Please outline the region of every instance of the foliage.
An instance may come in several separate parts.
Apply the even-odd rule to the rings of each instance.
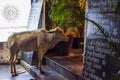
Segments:
[[[80,0],[50,0],[51,8],[50,12],[49,13],[51,19],[54,26],[58,26],[60,27],[65,31],[69,28],[77,28],[78,31],[77,30],[76,33],[78,32],[78,37],[79,35],[80,37],[80,30],[81,30],[83,34],[84,25],[85,13],[85,4],[83,6],[83,1],[80,6]],[[85,0],[83,0],[84,2],[85,3]]]

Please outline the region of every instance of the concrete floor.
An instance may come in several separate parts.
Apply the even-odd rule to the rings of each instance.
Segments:
[[[0,65],[0,80],[35,80],[22,66],[18,65],[17,66],[17,73],[19,73],[18,76],[14,77],[11,76],[10,71],[10,66],[8,65]]]

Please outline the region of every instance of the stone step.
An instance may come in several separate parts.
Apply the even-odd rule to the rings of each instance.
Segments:
[[[51,57],[45,56],[44,58],[45,58],[45,62],[47,66],[51,67],[51,68],[68,79],[68,80],[82,80],[82,77],[81,76],[82,76],[82,71],[83,69],[82,70],[83,67],[82,64],[81,65],[79,65],[80,64],[80,61],[77,62],[78,63],[78,65],[75,64],[74,66],[74,64],[76,62],[72,63],[73,64],[72,66],[73,66],[72,68],[78,68],[78,69],[76,69],[76,71],[75,70],[71,70],[65,66],[65,65],[69,66],[69,62],[66,61],[64,60],[64,61],[62,57],[59,57],[59,60],[57,61],[56,60],[51,58]],[[65,63],[65,65],[62,65],[60,64],[60,61],[62,64]],[[61,60],[60,58],[62,58]],[[70,65],[71,66],[71,65]],[[79,67],[79,68],[78,67]],[[80,68],[81,67],[81,68]]]
[[[33,78],[22,66],[18,64],[17,66],[16,64],[16,70],[18,74],[18,76],[16,76],[12,77],[10,71],[11,73],[10,69],[10,65],[5,65],[7,64],[3,65],[0,65],[0,80],[37,80]]]
[[[33,77],[37,79],[35,80],[68,80],[68,79],[64,77],[60,74],[55,71],[49,67],[45,65],[44,64],[43,69],[45,73],[43,74],[41,74],[38,68],[34,66],[32,66],[24,61],[22,60],[21,59],[21,64]]]

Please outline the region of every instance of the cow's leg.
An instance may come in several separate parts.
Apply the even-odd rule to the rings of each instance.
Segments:
[[[14,74],[13,67],[13,62],[14,56],[13,54],[10,58],[10,62],[11,72],[12,76]]]
[[[43,64],[42,66],[43,59],[43,55],[41,55],[40,58],[40,72],[43,73],[44,73],[43,69],[42,68]]]
[[[12,76],[16,76],[15,69],[15,63],[14,62],[16,54],[12,55],[13,57],[11,59],[11,70]]]
[[[17,52],[14,57],[13,63],[14,75],[15,76],[17,76],[18,75],[16,71],[16,62],[18,54]]]
[[[43,54],[41,50],[39,50],[38,53],[39,64],[38,64],[40,72],[43,74],[44,73],[42,69],[42,64]]]
[[[14,54],[12,53],[14,53],[10,48],[10,54],[11,54],[10,58],[10,62],[11,74],[14,75],[13,66]]]

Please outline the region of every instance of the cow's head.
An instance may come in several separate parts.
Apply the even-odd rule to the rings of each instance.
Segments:
[[[56,39],[56,42],[63,41],[68,41],[68,37],[66,36],[64,32],[60,27],[56,27],[55,29],[52,29],[47,32],[54,34],[53,35],[54,39]]]

